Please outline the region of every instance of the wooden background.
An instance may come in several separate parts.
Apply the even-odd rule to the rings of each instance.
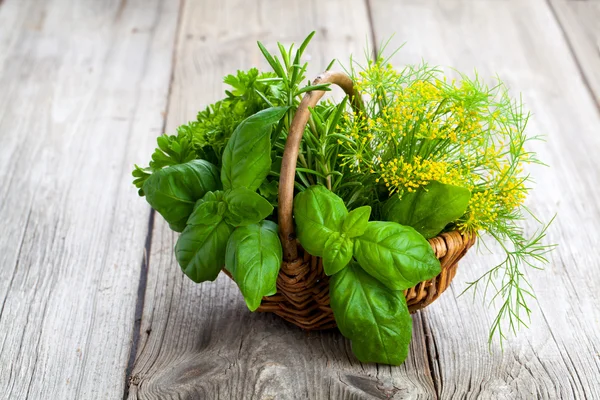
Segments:
[[[11,399],[370,399],[438,398],[531,399],[600,398],[600,168],[600,1],[567,0],[87,0],[0,0],[0,398]],[[548,137],[534,148],[551,167],[534,169],[537,187],[528,205],[546,221],[559,212],[548,239],[560,245],[545,271],[527,273],[537,292],[531,327],[509,341],[502,353],[497,345],[488,350],[487,331],[494,315],[480,300],[456,296],[498,258],[473,252],[463,261],[453,287],[426,311],[417,313],[410,356],[402,367],[360,364],[351,354],[349,343],[337,332],[307,334],[272,316],[249,313],[235,285],[224,276],[212,284],[195,284],[182,276],[172,252],[176,236],[136,193],[129,174],[134,162],[146,164],[158,135],[194,118],[197,111],[222,96],[221,76],[237,69],[266,66],[255,44],[260,39],[273,50],[277,41],[299,43],[312,29],[318,32],[307,52],[313,76],[334,58],[346,60],[351,52],[359,59],[367,42],[372,48],[395,32],[391,47],[408,42],[392,61],[398,65],[424,60],[490,76],[497,73],[516,93],[520,92],[533,115],[529,132]]]

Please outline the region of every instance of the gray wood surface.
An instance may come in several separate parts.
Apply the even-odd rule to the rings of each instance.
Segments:
[[[134,331],[136,302],[148,222],[149,210],[136,195],[129,176],[132,163],[147,157],[152,148],[150,137],[161,133],[171,70],[171,60],[178,13],[177,3],[155,0],[90,2],[54,0],[44,1],[0,1],[0,399],[114,399],[123,397],[125,375]]]
[[[600,162],[596,156],[600,143],[600,1],[541,0],[335,0],[249,1],[189,0],[35,1],[0,0],[0,297],[0,399],[58,399],[167,398],[206,399],[540,398],[600,398],[600,259],[593,250],[600,241]],[[215,282],[198,285],[183,276],[172,253],[176,235],[137,195],[130,182],[131,164],[147,161],[157,135],[195,117],[197,111],[222,96],[222,75],[254,66],[266,68],[255,40],[274,50],[277,41],[298,43],[311,29],[318,32],[307,53],[314,76],[335,57],[345,61],[350,53],[361,59],[365,43],[377,44],[397,32],[389,47],[408,42],[392,61],[396,66],[422,60],[491,76],[496,73],[522,98],[533,113],[529,132],[547,135],[535,148],[551,168],[533,168],[537,184],[528,205],[545,220],[559,212],[548,239],[560,244],[546,270],[527,273],[536,290],[531,327],[506,343],[504,351],[487,345],[487,332],[494,314],[477,297],[457,297],[466,284],[499,259],[493,255],[469,252],[451,289],[426,310],[415,315],[410,357],[402,367],[361,364],[352,356],[348,342],[336,331],[306,334],[274,316],[249,313],[235,284],[223,275]]]
[[[577,64],[584,78],[584,83],[593,93],[600,109],[600,1],[594,0],[583,1],[563,0],[551,0],[549,3],[559,22],[571,51],[575,55]]]

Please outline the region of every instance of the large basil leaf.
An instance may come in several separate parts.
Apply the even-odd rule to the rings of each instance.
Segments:
[[[287,107],[274,107],[259,112],[249,117],[239,124],[229,140],[223,153],[223,162],[221,172],[221,177],[224,189],[244,187],[254,191],[258,189],[270,171],[271,163],[271,151],[270,134],[272,126],[280,120],[288,109]]]
[[[371,212],[371,206],[364,206],[353,210],[348,214],[344,220],[342,227],[342,232],[346,234],[349,237],[355,237],[363,235],[367,227],[367,223],[368,223]]]
[[[225,262],[225,253],[228,240],[234,228],[225,222],[222,218],[218,218],[218,221],[208,224],[188,225],[180,236],[175,247],[175,252],[177,260],[182,269],[187,276],[195,282],[214,281],[217,277]]]
[[[276,293],[276,282],[282,259],[282,248],[277,231],[277,225],[270,221],[263,221],[259,224],[254,224],[238,228],[233,232],[227,244],[225,268],[230,272],[238,285],[250,310],[255,311],[260,305],[263,296],[269,296]]]
[[[366,272],[393,290],[403,290],[414,286],[418,283],[431,278],[439,274],[441,269],[440,264],[427,240],[412,228],[392,222],[383,222],[377,221],[368,223],[367,229],[363,235],[355,239],[354,250],[354,255],[361,266]]]
[[[294,215],[297,231],[298,240],[305,250],[311,254],[317,256],[323,256],[325,244],[332,234],[340,232],[344,219],[348,213],[346,208],[342,199],[324,187],[322,186],[312,186],[295,196],[294,203]]]
[[[354,261],[349,266],[330,278],[330,303],[338,326],[342,334],[352,341],[352,351],[361,362],[374,362],[395,365],[401,364],[407,356],[412,332],[412,322],[403,292],[390,290],[362,270]]]
[[[353,240],[349,238],[344,234],[334,233],[325,243],[323,258],[323,268],[326,274],[330,276],[335,274],[344,268],[351,261],[353,253]]]
[[[146,181],[143,186],[143,191],[149,204],[168,222],[172,230],[179,232],[184,230],[187,220],[194,208],[195,203],[208,191],[220,189],[221,185],[217,168],[205,160],[193,160],[187,163],[170,166],[154,172]]]
[[[412,227],[428,239],[440,233],[447,225],[464,215],[472,193],[465,188],[432,181],[428,185],[410,193],[404,193],[401,198],[394,196],[387,200],[382,211],[384,219]]]
[[[240,187],[226,192],[224,196],[224,200],[227,205],[227,211],[225,214],[225,220],[233,226],[244,226],[258,223],[270,215],[273,211],[273,206],[265,199],[260,195],[255,192],[244,187]]]

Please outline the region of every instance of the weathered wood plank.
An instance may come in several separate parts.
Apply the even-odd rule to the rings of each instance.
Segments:
[[[158,215],[153,235],[139,349],[131,379],[130,398],[209,398],[213,399],[274,398],[288,399],[297,398],[387,398],[392,397],[435,398],[420,316],[416,316],[414,340],[410,359],[401,367],[362,365],[352,356],[348,342],[337,332],[305,333],[271,315],[251,314],[247,309],[235,284],[223,275],[216,282],[197,285],[182,275],[172,253],[176,238]],[[351,52],[361,57],[370,32],[363,1],[342,2],[298,1],[282,3],[272,2],[266,7],[249,7],[247,2],[225,1],[206,1],[186,3],[179,41],[168,125],[171,130],[184,121],[194,118],[197,110],[222,96],[222,76],[239,68],[267,67],[255,43],[258,38],[273,50],[277,41],[299,43],[313,28],[318,33],[306,52],[312,63],[309,75],[316,75],[334,56],[346,60]]]
[[[307,334],[271,315],[249,313],[241,297],[236,285],[223,275],[213,284],[197,286],[180,274],[173,272],[177,264],[171,253],[175,237],[166,224],[157,221],[150,258],[150,270],[142,326],[142,336],[130,386],[130,398],[203,398],[212,399],[279,398],[283,399],[324,398],[388,398],[394,394],[414,398],[430,398],[434,396],[432,383],[428,375],[421,325],[416,323],[415,337],[422,341],[413,345],[411,357],[405,365],[397,368],[359,364],[352,355],[349,344],[338,332],[332,331]]]
[[[102,2],[57,0],[42,2],[6,0],[0,6],[0,213],[2,231],[0,246],[0,397],[8,399],[122,398],[134,325],[136,297],[148,221],[148,210],[135,196],[129,172],[134,161],[141,160],[151,151],[152,135],[160,134],[171,72],[170,66],[178,13],[178,3],[169,1],[106,1]]]
[[[600,207],[596,200],[600,195],[600,165],[594,150],[600,149],[600,114],[584,83],[553,14],[544,1],[447,1],[385,0],[372,3],[376,39],[381,40],[396,32],[392,46],[408,42],[393,60],[395,64],[418,63],[422,58],[433,64],[450,65],[464,71],[478,70],[480,75],[491,76],[497,72],[516,94],[521,90],[525,102],[534,114],[529,127],[532,134],[545,134],[548,142],[535,144],[535,149],[551,167],[531,168],[538,184],[528,205],[546,221],[557,211],[559,216],[549,233],[549,240],[560,244],[545,272],[528,271],[538,297],[534,302],[532,327],[508,343],[503,354],[495,346],[490,353],[486,345],[487,331],[493,314],[480,304],[479,294],[474,305],[468,297],[444,296],[427,311],[425,325],[431,332],[429,349],[435,349],[434,377],[441,398],[459,397],[480,398],[600,398],[600,307],[600,263],[593,249],[600,239]],[[471,252],[462,263],[451,292],[457,295],[465,286],[463,282],[473,280],[500,259]]]
[[[597,103],[600,109],[600,1],[584,1],[550,0],[549,3],[556,16],[565,35],[570,47],[575,55],[586,84],[594,94]]]

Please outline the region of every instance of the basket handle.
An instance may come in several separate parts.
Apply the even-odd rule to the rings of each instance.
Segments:
[[[279,233],[283,249],[283,257],[285,261],[293,261],[298,257],[294,231],[293,216],[293,208],[294,186],[297,160],[301,141],[305,127],[310,116],[309,107],[315,107],[326,91],[315,90],[305,94],[297,109],[291,124],[284,150],[282,161],[279,184],[278,203],[278,215]],[[349,76],[341,72],[326,71],[321,74],[313,81],[313,85],[328,83],[332,83],[342,88],[349,97],[354,108],[359,109],[361,102],[360,95],[354,91],[353,82]]]

